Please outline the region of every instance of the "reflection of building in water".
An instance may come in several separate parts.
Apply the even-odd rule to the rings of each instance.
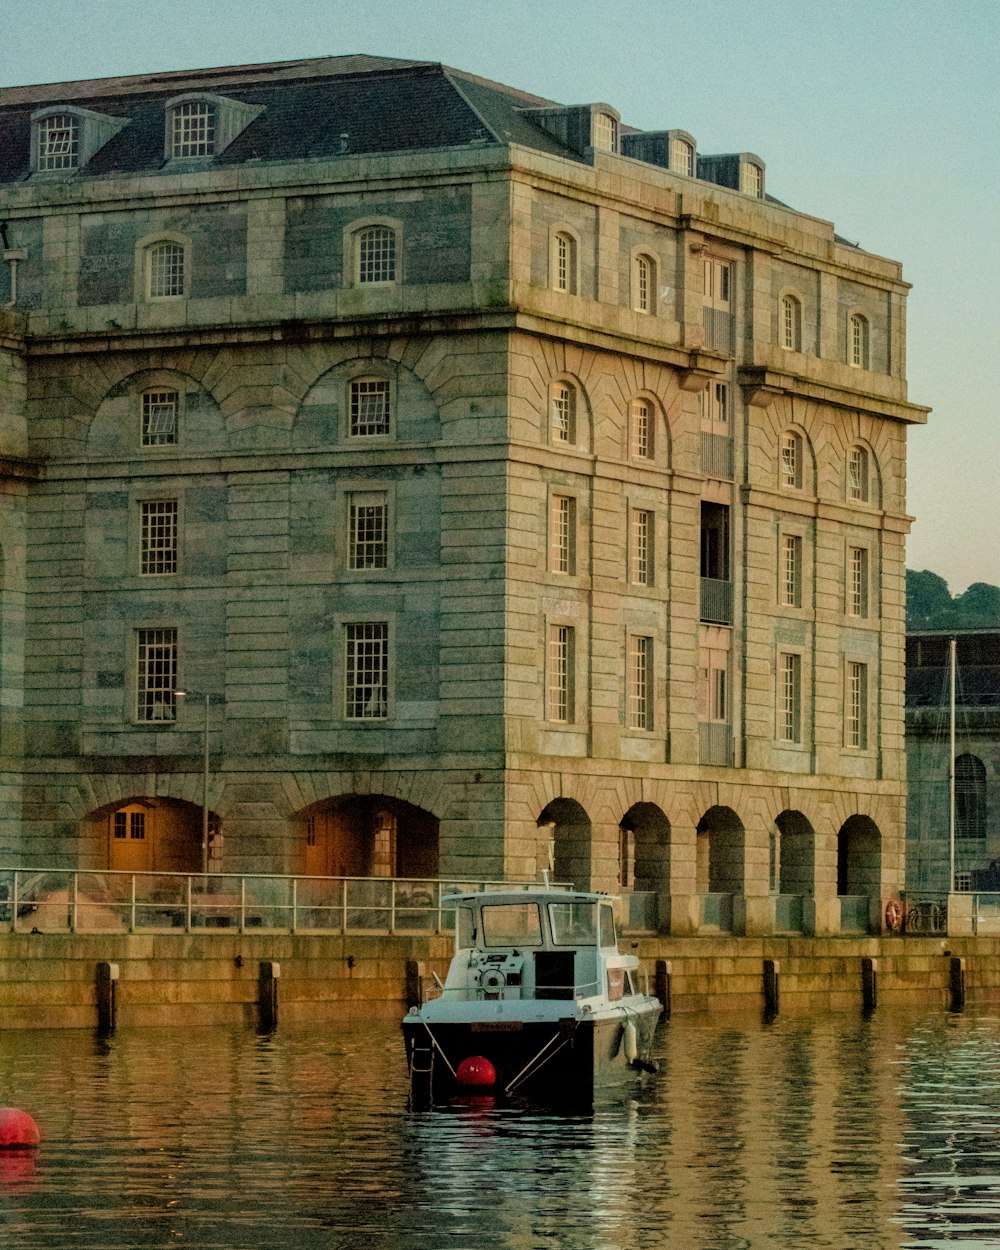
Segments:
[[[545,867],[583,887],[625,890],[634,925],[676,932],[859,932],[875,926],[903,878],[902,609],[906,430],[926,414],[907,399],[902,268],[840,239],[830,224],[767,195],[764,162],[750,152],[707,156],[680,130],[635,131],[606,103],[565,106],[432,63],[349,57],[0,90],[0,182],[5,200],[0,288],[0,426],[5,505],[0,520],[0,848],[9,858],[74,867],[193,871],[199,868],[204,748],[209,755],[210,868],[275,873],[534,878]]]
[[[950,801],[949,786],[950,756],[949,663],[950,639],[956,639],[955,859],[956,889],[1000,891],[1000,630],[919,630],[907,634],[906,735],[909,795],[907,809],[907,887],[910,892],[947,892],[950,853],[949,840]]]

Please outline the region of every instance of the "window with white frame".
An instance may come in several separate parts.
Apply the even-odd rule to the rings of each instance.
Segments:
[[[577,243],[575,238],[566,231],[560,231],[555,234],[553,241],[553,262],[552,285],[555,290],[571,294],[577,294]]]
[[[179,435],[179,393],[172,389],[156,389],[143,392],[141,399],[141,445],[145,447],[177,444]]]
[[[740,163],[740,192],[758,198],[763,198],[763,183],[764,179],[763,170],[760,165],[749,161],[745,161]]]
[[[695,171],[695,151],[693,145],[687,141],[679,138],[672,138],[670,145],[670,170],[693,178]]]
[[[345,627],[345,714],[348,719],[384,719],[388,717],[389,643],[389,629],[387,621],[349,622]]]
[[[803,541],[800,535],[786,533],[782,535],[779,584],[780,590],[779,601],[782,606],[798,608],[802,606],[802,585]]]
[[[632,261],[632,306],[634,311],[650,314],[655,312],[656,288],[656,261],[648,254],[637,254]]]
[[[869,611],[869,552],[866,547],[852,546],[848,548],[847,609],[848,616],[858,618],[867,618]]]
[[[652,403],[645,399],[637,399],[631,402],[629,413],[629,445],[630,455],[636,459],[650,460],[654,458],[655,450],[655,411]]]
[[[594,115],[593,124],[593,138],[595,148],[614,153],[619,151],[619,124],[617,119],[609,113],[598,112]]]
[[[177,659],[177,630],[173,628],[144,628],[137,630],[136,638],[137,651],[136,688],[136,720],[140,722],[173,722],[176,718]]]
[[[146,250],[145,258],[146,268],[146,294],[148,299],[153,300],[180,298],[186,294],[187,277],[186,272],[186,249],[183,244],[173,241],[163,241],[151,244]]]
[[[349,386],[349,432],[352,437],[363,437],[390,434],[390,381],[382,376],[351,379]]]
[[[35,124],[37,146],[36,169],[41,172],[78,168],[80,152],[80,119],[72,113],[52,114],[39,118]]]
[[[789,489],[801,489],[803,482],[803,445],[801,436],[793,431],[787,431],[782,434],[780,449],[780,479],[782,487]]]
[[[869,325],[867,320],[862,314],[854,313],[849,317],[848,328],[848,356],[851,367],[867,369],[869,352]]]
[[[352,570],[383,569],[388,566],[388,504],[385,492],[351,492],[348,501],[348,567]]]
[[[144,500],[140,502],[140,575],[162,575],[176,573],[178,561],[178,501],[174,499]]]
[[[847,464],[847,495],[849,500],[865,502],[869,501],[869,458],[866,448],[855,446],[849,449]]]
[[[631,636],[629,640],[628,655],[629,670],[628,675],[628,725],[630,729],[649,730],[653,729],[653,638],[646,636]]]
[[[801,655],[794,653],[781,653],[779,657],[778,724],[778,739],[785,742],[797,743],[801,742]]]
[[[698,688],[699,710],[699,720],[704,723],[727,723],[729,718],[728,655],[725,650],[716,648],[702,648],[699,660],[699,684]]]
[[[546,668],[546,719],[551,722],[572,723],[574,716],[575,629],[571,626],[558,624],[548,626]]]
[[[557,494],[550,497],[550,571],[555,573],[576,575],[576,500],[572,497]]]
[[[215,152],[216,140],[216,107],[213,102],[201,100],[190,100],[174,106],[170,111],[170,155],[172,159],[186,159],[212,156]]]
[[[788,350],[801,351],[801,336],[802,314],[800,301],[794,296],[785,294],[781,300],[781,332],[780,341],[783,348]]]
[[[576,388],[570,383],[560,381],[553,384],[550,394],[550,420],[551,440],[555,443],[576,445],[576,411],[577,403]]]
[[[845,713],[845,743],[849,748],[867,749],[868,725],[868,665],[862,662],[848,661],[846,669]]]
[[[653,584],[654,528],[654,513],[649,509],[632,509],[630,513],[629,556],[629,579],[632,584],[649,586]]]
[[[373,225],[358,231],[355,237],[355,277],[358,284],[389,284],[397,281],[397,236],[395,228],[385,225]]]

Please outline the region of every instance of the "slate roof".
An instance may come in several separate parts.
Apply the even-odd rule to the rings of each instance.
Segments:
[[[74,177],[153,172],[163,168],[164,102],[189,91],[206,91],[262,107],[262,111],[222,153],[201,165],[232,166],[249,160],[275,161],[515,143],[576,160],[581,159],[517,110],[552,102],[430,62],[408,62],[362,55],[258,66],[0,90],[0,182],[20,181],[30,174],[30,113],[55,104],[75,105],[129,121]]]

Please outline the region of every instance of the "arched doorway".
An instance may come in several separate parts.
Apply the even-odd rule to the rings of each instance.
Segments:
[[[670,826],[668,818],[657,805],[650,803],[637,803],[628,810],[620,822],[618,885],[625,895],[627,902],[626,916],[630,926],[638,929],[655,930],[668,923],[668,906],[670,866]]]
[[[404,801],[380,795],[346,795],[317,804],[305,813],[299,872],[311,876],[433,878],[439,873],[439,820],[433,814]]]
[[[776,894],[810,896],[814,894],[815,867],[815,833],[808,819],[800,811],[786,810],[775,819],[772,840],[772,888]]]
[[[159,872],[196,873],[203,869],[202,844],[203,815],[201,806],[183,801],[136,796],[121,803],[102,808],[87,818],[88,836],[98,848],[97,860],[112,870],[136,873]],[[209,868],[218,872],[221,858],[221,824],[217,815],[209,813]]]
[[[591,881],[591,854],[592,828],[590,819],[584,808],[573,799],[559,798],[549,803],[538,818],[537,825],[542,829],[549,829],[550,861],[554,877],[557,882],[570,882],[579,889],[589,889]]]
[[[698,921],[699,929],[731,932],[733,928],[733,898],[742,894],[744,889],[744,855],[745,831],[742,822],[733,810],[724,806],[713,806],[703,815],[696,828],[696,893],[701,896],[701,910]]]
[[[870,925],[871,899],[880,900],[881,890],[881,834],[875,822],[867,816],[855,815],[845,821],[838,833],[837,890],[841,907],[841,929],[845,931],[868,931]]]

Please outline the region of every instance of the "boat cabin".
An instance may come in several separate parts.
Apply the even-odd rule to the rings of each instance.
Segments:
[[[442,900],[456,909],[456,951],[443,990],[444,997],[454,999],[618,999],[639,991],[635,983],[638,958],[619,953],[611,899],[606,896],[559,891],[533,892],[529,895],[517,892],[461,895]]]

